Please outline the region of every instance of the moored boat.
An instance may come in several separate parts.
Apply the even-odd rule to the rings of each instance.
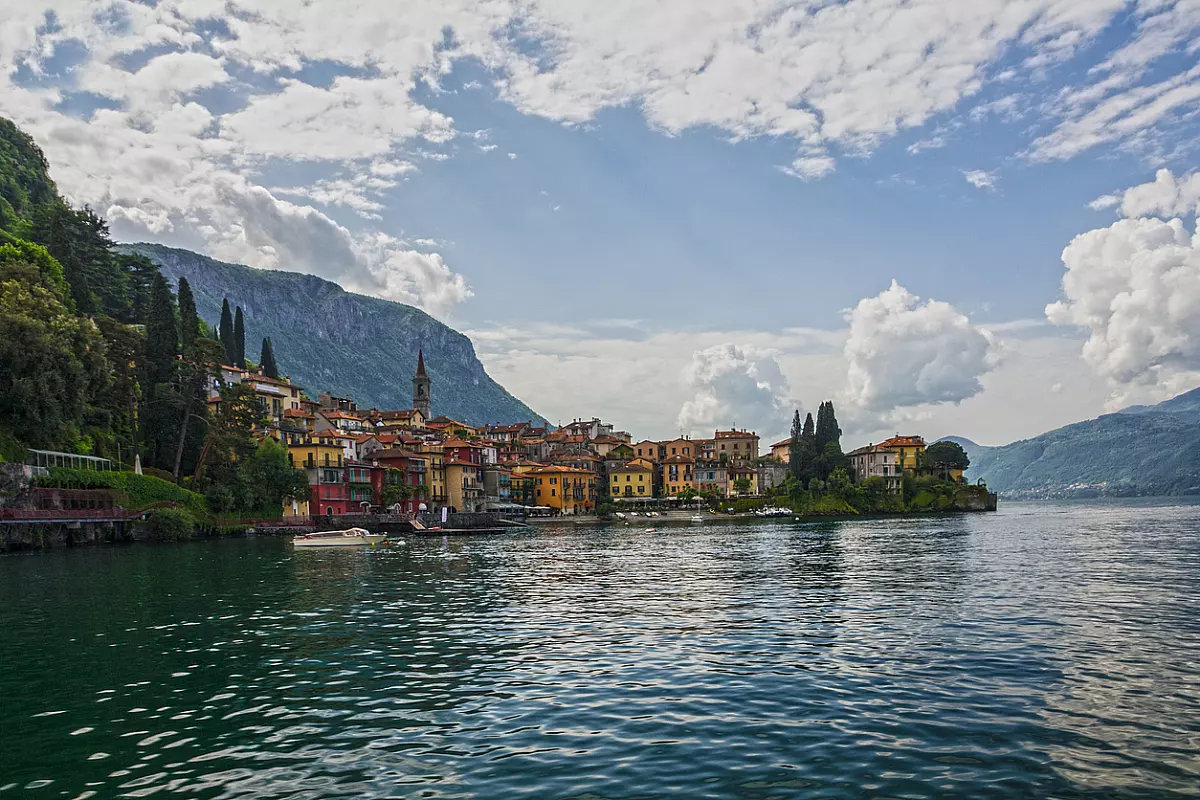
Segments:
[[[346,530],[324,531],[311,533],[293,537],[293,544],[297,547],[369,546],[373,546],[386,538],[385,534],[371,534],[368,530],[361,528],[351,528]]]

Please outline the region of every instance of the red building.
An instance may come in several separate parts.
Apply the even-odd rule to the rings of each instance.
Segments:
[[[383,486],[398,473],[409,488],[409,498],[398,502],[402,512],[413,513],[419,510],[421,504],[427,502],[426,489],[427,459],[423,455],[399,448],[390,448],[372,453],[372,460],[379,467],[380,483],[380,495],[382,496]]]

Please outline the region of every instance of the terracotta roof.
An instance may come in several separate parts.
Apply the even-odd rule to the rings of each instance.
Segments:
[[[635,460],[611,471],[614,472],[654,472],[654,468],[643,463],[640,463]]]
[[[360,415],[339,411],[341,410],[325,410],[320,413],[328,419],[351,419],[363,422],[368,421]]]
[[[478,449],[482,449],[480,445],[476,443],[466,441],[459,438],[451,438],[444,441],[442,446],[448,448],[460,448],[464,447]]]
[[[390,458],[425,459],[424,455],[400,448],[387,448],[371,454],[370,458],[374,460],[380,460]]]
[[[444,462],[444,466],[460,466],[474,468],[481,468],[483,465],[458,459],[451,459]]]
[[[791,442],[791,436],[785,439],[770,445],[770,448],[773,449],[786,445],[790,446]]]
[[[924,438],[920,436],[905,436],[897,435],[879,443],[879,447],[900,447],[925,446]]]
[[[287,417],[302,418],[314,418],[314,414],[304,409],[287,409],[283,411],[283,416]]]
[[[547,465],[531,470],[529,474],[569,473],[571,474],[590,475],[594,474],[587,470],[571,467],[559,465]]]
[[[408,419],[420,413],[417,409],[401,409],[399,410],[389,410],[381,411],[373,410],[367,415],[372,419],[380,419],[384,420],[399,419]]]

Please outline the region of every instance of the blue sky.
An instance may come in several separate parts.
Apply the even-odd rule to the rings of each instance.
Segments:
[[[354,290],[420,306],[470,334],[492,375],[552,420],[599,414],[639,436],[664,436],[737,424],[780,435],[792,410],[834,397],[852,442],[901,429],[1001,443],[1134,401],[1157,400],[1200,381],[1200,266],[1195,245],[1197,115],[1200,111],[1200,5],[1192,0],[787,0],[557,2],[355,2],[63,0],[15,6],[0,25],[5,112],[39,138],[65,194],[101,209],[121,239],[161,241],[251,265],[319,274]]]

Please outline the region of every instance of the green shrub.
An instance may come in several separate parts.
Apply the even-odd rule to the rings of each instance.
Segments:
[[[196,519],[184,508],[161,508],[150,511],[145,520],[135,524],[135,538],[143,538],[153,541],[177,541],[191,538],[196,530]]]
[[[805,505],[802,512],[807,515],[828,516],[856,516],[860,513],[844,499],[830,495],[824,495]]]

